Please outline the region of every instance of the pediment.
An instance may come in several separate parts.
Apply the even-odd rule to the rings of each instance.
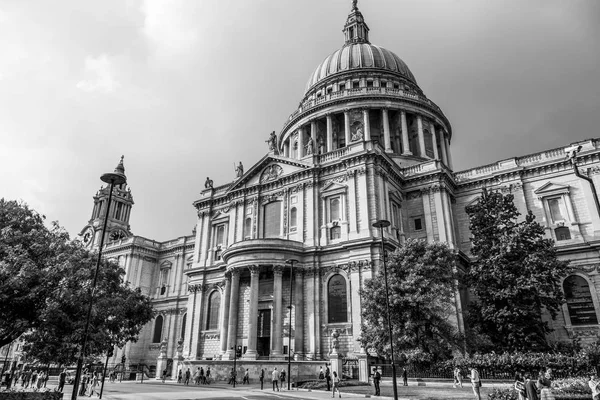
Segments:
[[[570,186],[556,183],[552,182],[547,182],[539,188],[533,192],[540,198],[558,194],[568,194],[570,190]]]
[[[322,197],[324,197],[337,193],[344,192],[347,190],[348,186],[344,184],[336,182],[330,182],[330,183],[323,187],[323,188],[321,192]]]
[[[260,184],[264,184],[276,181],[283,177],[291,175],[310,168],[309,165],[294,159],[268,154],[259,161],[232,184],[228,191],[232,191],[240,188],[252,186]]]
[[[169,261],[167,260],[163,262],[160,265],[160,267],[161,269],[166,268],[170,268],[172,267],[172,263]]]

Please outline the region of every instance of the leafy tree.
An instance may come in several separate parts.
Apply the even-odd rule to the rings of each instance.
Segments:
[[[541,314],[544,308],[554,319],[564,298],[559,280],[569,272],[568,263],[557,259],[553,240],[544,238],[544,227],[535,221],[535,217],[530,210],[522,221],[517,220],[520,214],[514,204],[512,194],[504,195],[499,192],[484,190],[478,202],[465,208],[470,220],[470,228],[472,236],[472,247],[471,252],[474,258],[468,274],[468,281],[475,298],[469,309],[469,322],[488,335],[496,350],[545,350],[549,347],[544,336],[552,330],[546,321],[542,321]]]
[[[9,342],[21,336],[25,341],[24,349],[29,356],[43,363],[57,362],[67,364],[77,360],[78,347],[81,342],[89,306],[90,292],[96,268],[97,254],[91,253],[76,242],[69,241],[67,234],[55,223],[52,229],[46,229],[43,223],[44,218],[23,204],[1,200],[0,207],[0,287],[0,332]],[[154,313],[149,298],[123,281],[124,270],[114,263],[102,259],[93,299],[93,306],[86,350],[88,356],[99,355],[114,345],[122,346],[128,341],[134,340],[143,326],[152,319]],[[11,329],[12,324],[17,325],[18,329]]]
[[[449,357],[453,348],[458,348],[462,342],[455,323],[454,294],[458,277],[456,254],[444,243],[429,243],[419,240],[407,240],[404,245],[391,254],[388,264],[388,278],[390,314],[393,329],[394,351],[397,359],[402,352],[409,363],[426,363]],[[385,283],[383,268],[373,278],[365,282],[364,288],[360,290],[363,307],[363,325],[360,340],[365,349],[390,357],[389,334],[387,322]]]

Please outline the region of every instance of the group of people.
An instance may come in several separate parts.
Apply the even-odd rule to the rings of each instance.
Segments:
[[[181,370],[179,370],[177,380],[178,384],[182,383],[185,385],[189,386],[190,380],[191,380],[193,384],[198,385],[202,384],[205,385],[210,384],[211,380],[211,372],[210,367],[207,367],[206,372],[203,367],[197,367],[197,370],[192,374],[189,367],[185,372],[185,373]],[[163,372],[163,383],[166,378],[166,369]]]
[[[334,397],[337,390],[337,393],[341,399],[341,393],[339,389],[340,379],[336,371],[334,371],[331,373],[328,366],[325,366],[325,372],[321,366],[318,376],[318,380],[325,380],[327,387],[326,391],[332,391],[332,397]]]
[[[375,391],[375,396],[380,396],[380,384],[382,375],[378,367],[377,366],[373,372],[373,380]],[[401,374],[403,379],[403,386],[408,386],[408,373],[407,369],[403,366]]]
[[[8,389],[12,386],[16,386],[20,380],[21,386],[23,388],[28,388],[28,387],[40,389],[46,387],[49,377],[48,372],[41,370],[28,369],[26,370],[16,371],[14,374],[8,373],[5,381]]]
[[[77,394],[80,396],[88,395],[90,397],[95,394],[99,396],[99,388],[101,379],[100,374],[96,371],[91,372],[86,369],[83,372],[80,379],[79,393]],[[59,377],[59,383],[60,381],[60,375]]]

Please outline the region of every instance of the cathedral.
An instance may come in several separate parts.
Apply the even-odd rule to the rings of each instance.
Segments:
[[[234,358],[252,373],[286,364],[289,356],[293,361],[293,376],[314,375],[324,363],[354,379],[367,380],[369,367],[376,360],[360,345],[361,313],[360,287],[382,269],[382,247],[391,252],[408,238],[445,242],[457,250],[468,268],[470,243],[466,206],[475,201],[484,187],[512,194],[523,216],[529,209],[546,228],[546,236],[555,240],[560,258],[570,260],[576,271],[565,279],[566,299],[562,312],[553,322],[552,341],[594,340],[599,336],[600,244],[600,211],[596,188],[600,181],[600,141],[593,139],[499,161],[463,171],[453,171],[451,145],[454,133],[447,115],[423,92],[407,64],[391,50],[371,43],[369,28],[355,1],[343,26],[343,46],[329,54],[311,73],[298,105],[281,129],[268,137],[268,152],[246,171],[240,163],[233,182],[215,182],[207,178],[199,198],[190,199],[198,214],[194,234],[160,242],[132,234],[128,221],[134,205],[133,194],[125,184],[115,187],[106,232],[102,228],[109,188],[103,188],[96,194],[91,219],[81,232],[81,240],[92,249],[105,234],[104,256],[116,260],[126,271],[125,279],[153,299],[157,317],[142,330],[138,341],[116,351],[111,363],[126,363],[130,369],[144,364],[153,372],[165,370],[174,377],[181,368],[210,367],[218,375],[225,376]],[[464,329],[463,314],[470,298],[467,289],[455,292],[452,319],[460,331]],[[381,230],[373,226],[379,219],[391,222]],[[123,159],[117,169],[124,173]]]

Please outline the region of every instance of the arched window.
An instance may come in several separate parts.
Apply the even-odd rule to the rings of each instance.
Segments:
[[[290,211],[290,219],[289,224],[290,228],[290,232],[296,232],[297,230],[297,210],[294,206]]]
[[[208,305],[208,311],[206,329],[209,330],[217,330],[218,328],[219,317],[220,301],[220,293],[216,290],[211,293],[209,298]]]
[[[567,306],[572,326],[573,325],[593,325],[598,323],[596,312],[590,289],[588,283],[583,277],[576,275],[571,275],[565,279],[563,284]]]
[[[276,238],[281,236],[281,201],[276,201],[268,204],[264,207],[264,238]]]
[[[334,323],[347,322],[347,297],[346,282],[343,276],[337,275],[332,276],[328,283],[328,323]]]
[[[559,227],[555,229],[556,240],[558,241],[569,240],[571,239],[571,236],[570,231],[568,227]]]
[[[186,325],[187,319],[187,314],[184,314],[183,317],[181,331],[181,338],[184,338],[185,336]]]
[[[163,318],[163,317],[159,315],[155,320],[154,334],[153,337],[153,343],[160,343],[162,338]]]

